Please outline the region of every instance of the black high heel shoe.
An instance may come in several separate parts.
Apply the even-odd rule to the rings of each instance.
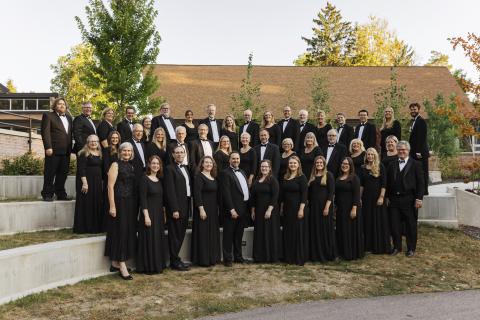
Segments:
[[[120,268],[114,267],[112,264],[110,267],[110,272],[119,272],[120,270]],[[127,271],[130,272],[133,270],[131,268],[127,268]]]
[[[124,280],[133,280],[133,278],[131,274],[127,275],[129,276],[124,276],[120,273],[122,272],[119,272],[119,276]]]

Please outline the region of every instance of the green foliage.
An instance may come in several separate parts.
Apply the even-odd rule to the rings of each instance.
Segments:
[[[117,108],[122,110],[128,105],[134,105],[140,114],[147,114],[157,110],[163,99],[156,97],[151,97],[159,86],[158,79],[153,73],[153,67],[159,52],[159,45],[161,38],[155,27],[155,19],[159,13],[154,6],[154,0],[111,0],[109,8],[105,6],[102,0],[89,0],[89,4],[86,8],[86,25],[79,17],[75,17],[83,38],[85,42],[92,46],[96,64],[92,70],[101,77],[92,80],[96,83],[97,89],[101,84],[100,78],[105,80],[105,86],[104,91],[110,95]]]
[[[430,149],[441,159],[453,156],[458,154],[458,136],[459,128],[455,123],[451,121],[449,115],[457,112],[457,105],[455,102],[454,97],[451,97],[450,101],[447,103],[442,95],[438,94],[436,97],[433,104],[428,100],[426,99],[423,104],[428,115],[428,132],[427,136]]]
[[[1,172],[2,175],[43,175],[43,160],[39,158],[34,157],[32,153],[27,152],[23,155],[9,159],[2,159],[2,165],[3,169]]]
[[[257,120],[262,117],[265,109],[265,104],[261,100],[261,83],[255,83],[252,81],[253,71],[253,54],[249,53],[246,76],[242,81],[240,88],[240,92],[237,94],[232,94],[231,99],[231,106],[233,114],[236,119],[241,119],[243,116],[243,111],[250,109]]]
[[[449,61],[449,56],[438,51],[433,50],[432,52],[431,50],[431,56],[425,66],[442,66],[447,67],[450,71],[452,68],[452,66]]]
[[[326,77],[319,71],[314,74],[310,83],[310,93],[312,104],[309,108],[309,113],[315,118],[319,110],[323,110],[328,115],[330,111],[329,99],[330,95],[328,89],[328,81]]]

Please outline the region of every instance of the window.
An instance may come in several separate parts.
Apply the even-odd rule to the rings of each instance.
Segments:
[[[0,99],[0,110],[10,110],[10,100],[8,99]]]
[[[25,99],[25,110],[37,110],[37,100],[35,99]]]
[[[23,110],[23,99],[12,99],[11,102],[11,110]]]
[[[38,110],[49,110],[50,108],[50,100],[48,99],[39,99],[38,102]]]

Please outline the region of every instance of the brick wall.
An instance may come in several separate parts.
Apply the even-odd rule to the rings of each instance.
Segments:
[[[28,151],[28,133],[22,132],[12,130],[0,129],[0,161],[4,159],[22,155]],[[40,135],[32,133],[32,151],[36,156],[44,158],[44,150],[42,140]]]

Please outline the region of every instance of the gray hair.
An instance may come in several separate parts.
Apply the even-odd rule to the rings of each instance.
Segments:
[[[251,139],[251,135],[247,132],[245,132],[241,134],[240,137],[241,139],[243,136],[247,136],[250,140]]]
[[[123,150],[128,148],[132,150],[131,156],[129,160],[132,160],[134,157],[133,147],[131,143],[129,142],[123,142],[119,147],[119,153],[120,155]]]
[[[301,111],[300,109],[298,113],[299,115],[303,113],[306,114],[307,118],[309,114],[309,112],[305,109],[301,109]]]
[[[327,135],[334,134],[335,134],[337,137],[338,133],[336,129],[333,128],[331,129],[327,132]]]
[[[397,147],[398,150],[401,147],[405,147],[409,152],[411,148],[411,147],[408,141],[402,140],[400,141],[399,141],[396,147]]]
[[[186,132],[186,128],[183,126],[177,126],[175,129],[175,133],[177,133],[182,130]]]
[[[132,131],[133,131],[137,128],[139,127],[143,132],[143,127],[140,123],[136,123],[134,124],[133,125]]]
[[[201,125],[200,123],[197,129],[197,130],[201,128],[201,127],[205,127],[208,131],[208,125],[204,124],[206,123],[201,123]]]

